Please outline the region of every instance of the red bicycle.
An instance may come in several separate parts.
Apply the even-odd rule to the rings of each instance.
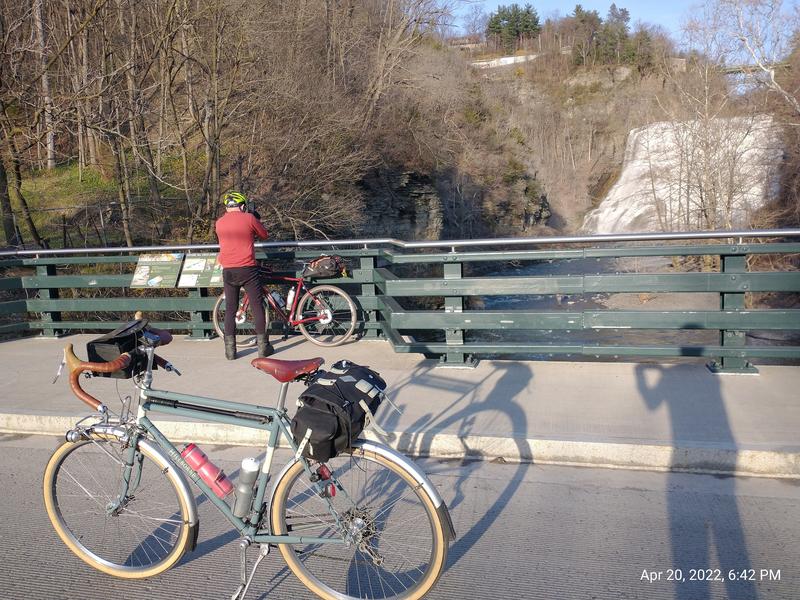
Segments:
[[[314,344],[329,347],[341,345],[351,338],[357,323],[357,314],[355,305],[351,297],[344,290],[332,285],[323,285],[307,288],[305,277],[294,277],[268,274],[261,274],[264,279],[268,278],[269,282],[263,282],[264,300],[263,308],[268,328],[276,318],[284,323],[284,327],[298,328],[303,336]],[[253,346],[256,342],[252,308],[245,292],[241,288],[236,317],[236,336],[245,336],[236,342],[241,347]],[[223,338],[226,305],[224,292],[216,301],[213,311],[213,324],[218,335]],[[273,282],[289,283],[290,287],[285,299],[278,290],[270,287]]]

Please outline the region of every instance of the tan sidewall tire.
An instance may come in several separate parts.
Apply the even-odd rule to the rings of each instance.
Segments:
[[[167,570],[179,561],[185,552],[189,541],[190,528],[185,516],[189,514],[189,506],[172,479],[173,475],[169,476],[179,502],[184,522],[180,537],[170,555],[162,562],[149,569],[138,571],[132,571],[111,567],[98,562],[86,554],[84,550],[76,543],[63,526],[55,511],[53,483],[56,469],[74,447],[82,442],[73,443],[65,442],[54,453],[48,463],[44,474],[43,485],[44,501],[47,514],[54,528],[61,539],[73,553],[90,566],[115,577],[130,579],[140,579],[155,576]],[[157,464],[150,452],[144,447],[140,446],[143,455]]]
[[[391,469],[400,476],[413,488],[419,488],[420,494],[433,525],[436,550],[432,561],[433,567],[413,595],[401,596],[404,600],[417,600],[423,597],[434,585],[444,569],[448,547],[444,526],[432,501],[426,492],[412,476],[398,465],[373,452],[358,450],[365,456]],[[304,470],[301,462],[296,462],[276,485],[270,510],[272,533],[282,535],[287,533],[283,518],[284,506],[284,498],[287,486],[294,481],[297,473]],[[294,550],[294,546],[289,544],[278,544],[278,548],[290,569],[306,587],[318,596],[326,600],[340,600],[306,577],[305,572]]]
[[[214,327],[215,331],[220,339],[224,339],[224,324],[220,323],[219,314],[219,309],[225,298],[223,292],[218,298],[213,308],[212,313],[212,320]]]
[[[317,345],[324,347],[335,347],[343,344],[352,338],[357,324],[357,310],[351,297],[343,290],[335,286],[327,285],[321,285],[311,289],[302,297],[298,306],[301,312],[306,302],[314,293],[322,291],[328,291],[336,293],[346,300],[349,309],[353,318],[353,322],[348,334],[338,341],[333,343],[323,343],[307,332],[306,326],[303,323],[298,325],[302,335],[309,341]]]
[[[220,339],[224,339],[224,322],[220,322],[220,315],[219,310],[224,301],[224,293],[218,297],[212,311],[212,322],[214,326],[214,330]],[[239,335],[237,342],[237,347],[246,348],[252,347],[256,345],[256,340],[255,333],[246,335],[237,333],[234,335]],[[268,305],[265,298],[265,303],[264,307],[265,313],[265,320],[267,328],[267,334],[269,331],[270,321]]]

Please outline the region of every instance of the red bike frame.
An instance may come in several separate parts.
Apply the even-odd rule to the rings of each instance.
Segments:
[[[287,307],[289,310],[288,314],[280,307],[272,296],[271,291],[267,285],[262,285],[262,289],[264,293],[264,297],[274,312],[284,321],[292,326],[321,321],[324,317],[318,314],[304,319],[295,319],[297,309],[300,301],[304,293],[308,291],[303,278],[275,275],[269,275],[269,279],[286,282],[294,282],[295,286],[295,292],[291,307]],[[244,312],[245,314],[249,306],[249,297],[244,293],[244,298],[236,314],[237,323]],[[315,297],[315,303],[320,304]]]

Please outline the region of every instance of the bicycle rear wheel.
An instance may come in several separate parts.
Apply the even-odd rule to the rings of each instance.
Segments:
[[[237,337],[237,347],[253,347],[256,343],[255,324],[252,312],[252,306],[248,305],[247,310],[242,310],[243,302],[246,296],[246,291],[242,288],[240,291],[236,320],[236,327],[235,334]],[[218,298],[213,308],[212,319],[215,331],[220,338],[224,338],[224,325],[226,308],[225,295],[223,292]],[[263,308],[265,315],[265,320],[268,329],[270,324],[268,303],[264,299]]]
[[[428,592],[443,571],[449,543],[444,526],[428,493],[403,467],[371,451],[360,449],[353,449],[325,463],[342,487],[330,501],[342,523],[342,532],[331,514],[328,500],[319,496],[301,462],[295,463],[277,483],[270,511],[273,533],[341,540],[346,533],[352,535],[351,544],[279,544],[279,549],[291,570],[313,592],[325,600],[364,599],[416,600]]]
[[[46,511],[58,535],[71,551],[92,567],[111,575],[124,578],[144,578],[156,575],[170,568],[181,558],[190,542],[189,501],[181,491],[179,477],[174,467],[144,444],[140,444],[136,454],[128,493],[120,500],[125,462],[128,446],[115,437],[101,437],[93,434],[92,439],[64,443],[53,454],[45,470],[43,485]]]
[[[357,323],[357,316],[354,302],[346,292],[334,286],[322,285],[311,289],[304,295],[299,304],[296,319],[316,319],[299,325],[300,332],[310,341],[321,346],[331,347],[341,345],[351,337]]]

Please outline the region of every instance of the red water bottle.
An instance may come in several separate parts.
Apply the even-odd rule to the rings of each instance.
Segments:
[[[213,464],[203,452],[193,443],[187,444],[181,453],[181,455],[191,468],[195,470],[203,480],[219,498],[224,498],[230,494],[233,489],[233,485],[226,476],[223,470]]]

